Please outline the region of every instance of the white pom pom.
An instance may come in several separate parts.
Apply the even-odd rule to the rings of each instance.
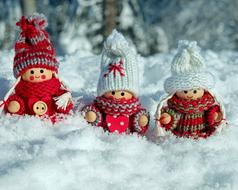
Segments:
[[[171,69],[172,73],[177,74],[184,74],[192,72],[197,72],[201,71],[204,67],[204,62],[203,58],[200,53],[200,49],[197,45],[197,42],[193,41],[192,42],[186,41],[179,41],[178,49],[178,53],[175,56],[172,62]]]
[[[185,40],[180,40],[178,43],[178,51],[181,51],[185,49],[192,53],[195,52],[200,52],[200,48],[201,47],[197,46],[197,42],[195,41],[190,41],[192,42]]]
[[[122,34],[118,32],[118,31],[114,29],[112,33],[112,34],[109,35],[104,44],[104,49],[109,53],[111,53],[120,56],[125,55],[129,47],[129,45],[127,41]]]

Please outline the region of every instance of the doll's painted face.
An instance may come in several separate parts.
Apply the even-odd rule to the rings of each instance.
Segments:
[[[179,98],[187,100],[196,100],[200,98],[204,95],[204,89],[194,89],[192,90],[187,90],[181,91],[177,91],[176,94]]]
[[[31,83],[36,83],[46,81],[52,79],[53,75],[53,71],[43,68],[30,68],[32,69],[28,69],[22,76],[22,78],[24,81],[33,82]]]
[[[119,91],[109,91],[103,94],[104,97],[118,100],[123,100],[123,99],[127,100],[132,99],[133,95],[131,92],[122,90],[117,90]]]

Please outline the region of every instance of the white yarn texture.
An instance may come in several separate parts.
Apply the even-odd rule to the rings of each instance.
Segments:
[[[213,88],[215,83],[213,75],[205,70],[205,67],[204,60],[200,53],[200,49],[197,45],[197,42],[193,41],[192,42],[186,41],[182,40],[184,41],[179,41],[178,50],[178,51],[173,60],[171,64],[171,77],[167,78],[164,84],[165,91],[170,94],[172,94],[176,92],[177,91],[188,90],[200,88],[207,89],[207,90]]]
[[[113,29],[112,34],[108,37],[104,43],[104,46],[101,57],[101,72],[98,84],[97,92],[99,97],[108,91],[125,90],[132,92],[134,95],[138,95],[139,89],[139,81],[138,83],[139,78],[138,73],[137,56],[136,52],[133,48],[129,46],[129,44],[122,34]],[[121,59],[123,61],[122,68],[123,76],[117,71],[115,71],[115,77],[113,72],[109,72],[109,64],[115,64],[119,65]],[[108,76],[103,76],[108,73]]]

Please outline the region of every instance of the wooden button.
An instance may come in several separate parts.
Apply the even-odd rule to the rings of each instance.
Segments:
[[[47,112],[48,108],[46,103],[42,101],[37,101],[33,106],[33,110],[36,115],[40,115],[40,116],[45,114]]]

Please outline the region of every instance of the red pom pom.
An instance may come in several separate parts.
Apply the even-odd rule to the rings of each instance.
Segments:
[[[32,29],[33,28],[37,30],[44,30],[45,28],[48,24],[45,16],[42,14],[35,13],[34,15],[33,13],[33,15],[26,18],[25,16],[22,16],[20,20],[15,24],[20,27],[22,31],[25,31],[29,29],[30,28]]]

